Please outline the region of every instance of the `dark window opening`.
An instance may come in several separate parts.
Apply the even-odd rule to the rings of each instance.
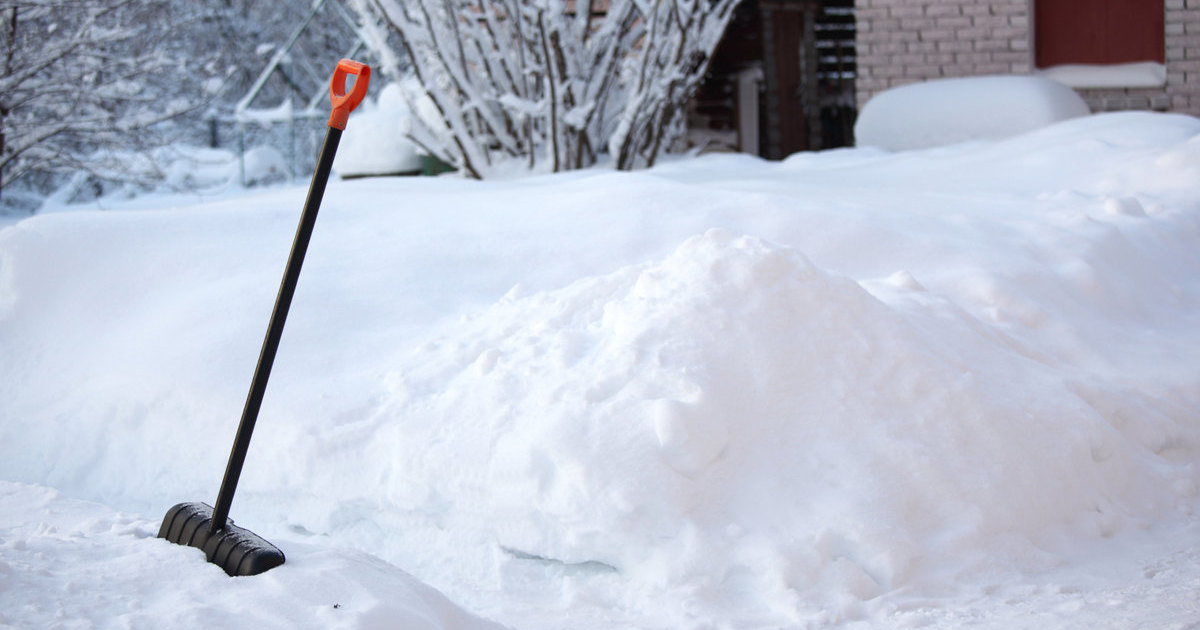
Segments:
[[[1035,60],[1037,67],[1044,68],[1066,64],[1087,64],[1104,65],[1141,62],[1165,63],[1165,9],[1162,0],[1034,0]]]

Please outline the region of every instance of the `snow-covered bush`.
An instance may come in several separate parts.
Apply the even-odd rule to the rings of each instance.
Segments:
[[[1026,76],[986,76],[936,80],[897,87],[878,94],[863,106],[855,125],[856,143],[861,146],[874,146],[894,151],[926,148],[974,140],[996,140],[1024,133],[1056,122],[1090,114],[1090,110],[1082,98],[1069,87],[1045,78]]]
[[[498,3],[479,0],[352,0],[364,26],[367,41],[381,59],[396,58],[382,44],[388,31],[398,35],[415,73],[433,105],[434,115],[420,117],[411,132],[412,139],[428,153],[475,177],[485,177],[517,160],[532,170],[563,171],[592,165],[605,150],[621,170],[649,164],[682,132],[683,109],[702,76],[738,0],[575,0],[506,0]]]
[[[348,125],[340,141],[339,149],[334,164],[335,171],[343,177],[355,176],[385,175],[419,171],[422,165],[415,147],[406,138],[413,117],[400,84],[390,84],[379,90],[377,99],[368,98],[355,113],[352,123]]]

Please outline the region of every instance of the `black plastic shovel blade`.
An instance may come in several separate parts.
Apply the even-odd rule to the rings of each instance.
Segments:
[[[210,531],[213,508],[205,503],[194,502],[175,505],[165,515],[158,537],[176,544],[191,546],[204,551],[208,561],[219,566],[230,576],[249,576],[258,574],[285,563],[284,554],[277,547],[250,531],[236,526],[231,519],[227,519],[225,527],[214,533]]]

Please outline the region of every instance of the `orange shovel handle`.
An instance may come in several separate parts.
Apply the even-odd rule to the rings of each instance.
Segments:
[[[370,67],[359,62],[348,59],[340,59],[332,76],[330,87],[330,94],[332,109],[327,126],[341,130],[345,129],[349,115],[361,102],[365,96],[368,88],[370,76]],[[355,75],[353,86],[347,94],[345,85],[349,75]]]

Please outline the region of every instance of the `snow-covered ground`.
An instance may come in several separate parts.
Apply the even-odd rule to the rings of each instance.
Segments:
[[[798,155],[777,164],[737,155],[709,155],[628,174],[603,169],[486,184],[447,177],[334,181],[327,192],[232,514],[287,553],[288,563],[261,576],[230,579],[197,552],[153,537],[169,505],[214,498],[306,190],[300,185],[217,198],[145,197],[106,209],[42,213],[0,231],[0,627],[515,628],[1197,628],[1200,612],[1200,119],[1130,112],[1077,118],[1013,138],[899,153],[867,148]]]

